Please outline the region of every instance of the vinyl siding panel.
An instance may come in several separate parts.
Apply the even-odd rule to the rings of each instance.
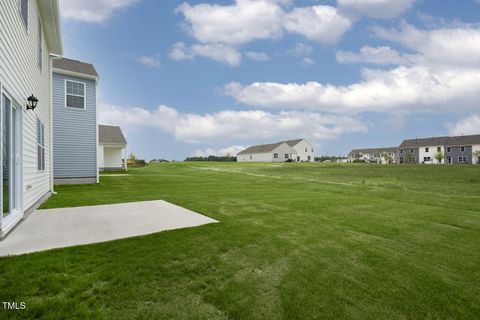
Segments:
[[[96,80],[86,79],[65,75],[54,72],[52,86],[53,114],[53,148],[54,178],[79,178],[96,177],[97,173],[97,138]],[[70,80],[85,83],[85,109],[78,109],[65,107],[65,84],[66,80]]]
[[[51,75],[50,70],[51,63],[44,34],[42,44],[43,50],[42,61],[43,69],[39,70],[37,57],[38,51],[37,39],[38,35],[38,14],[37,1],[29,1],[29,18],[28,29],[26,29],[21,16],[17,0],[1,0],[0,5],[0,81],[3,91],[8,93],[13,99],[13,103],[19,108],[22,121],[22,168],[23,172],[22,191],[23,209],[29,208],[50,190],[50,131],[51,127],[50,118],[51,103],[50,90]],[[37,117],[45,124],[45,143],[46,171],[37,171],[37,146],[36,121]],[[26,98],[33,93],[39,100],[37,108],[33,111],[25,109]]]

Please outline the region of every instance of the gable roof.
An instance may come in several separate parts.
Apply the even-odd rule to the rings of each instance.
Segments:
[[[98,74],[96,70],[92,64],[87,63],[76,60],[65,58],[59,59],[53,59],[52,65],[54,69],[66,71],[90,76],[98,78]]]
[[[291,140],[281,141],[282,143],[286,143],[291,147],[293,147],[305,139],[294,139],[296,140]]]
[[[361,154],[380,153],[384,152],[391,153],[396,153],[397,151],[397,147],[387,147],[383,148],[374,148],[358,149],[354,149],[350,151],[349,155],[354,154]]]
[[[454,146],[471,145],[480,144],[480,134],[476,135],[458,136],[450,137],[448,140],[445,145],[448,146]]]
[[[271,152],[283,144],[287,143],[283,141],[275,143],[260,145],[252,146],[244,150],[240,151],[237,155],[250,154],[267,153]]]
[[[449,138],[450,137],[444,136],[440,137],[433,137],[427,138],[413,139],[409,139],[405,140],[400,144],[399,148],[415,148],[419,147],[438,146],[442,146],[446,144]]]
[[[99,143],[102,144],[110,144],[127,145],[127,142],[119,126],[115,126],[99,125],[98,127],[99,139]]]

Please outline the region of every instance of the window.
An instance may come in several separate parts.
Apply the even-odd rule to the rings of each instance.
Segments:
[[[307,159],[309,161],[311,161],[311,156],[308,156]]]
[[[278,159],[276,158],[278,158],[278,153],[274,153],[274,158]]]
[[[427,148],[429,147],[425,148],[425,152],[429,152],[429,148]]]
[[[462,153],[463,152],[465,151],[465,147],[463,146],[460,148]]]
[[[289,155],[287,154],[285,154],[285,159],[288,159],[289,157]]]
[[[305,152],[308,152],[308,148],[305,148]]]
[[[400,153],[403,154],[403,149],[400,149]]]
[[[441,147],[437,147],[437,152],[441,152]]]
[[[29,7],[29,0],[21,0],[19,1],[20,7],[20,13],[25,26],[27,29],[28,31],[28,25]]]
[[[312,154],[314,151],[312,147],[311,150]]]
[[[252,160],[252,156],[251,153],[249,157],[250,159],[251,160]]]
[[[430,162],[431,161],[431,157],[424,157],[424,162]]]
[[[403,163],[404,162],[403,157],[400,157],[400,163]]]
[[[414,151],[414,149],[410,149],[410,152],[413,153]]]
[[[42,122],[37,117],[37,168],[40,172],[45,170],[45,141],[44,136],[45,138],[44,126]]]
[[[41,22],[39,17],[38,22],[38,40],[37,38],[38,44],[38,65],[41,72],[42,69],[42,57],[43,53],[42,42],[42,27]]]
[[[446,150],[449,154],[451,151],[451,147],[447,147]]]
[[[465,156],[459,156],[458,158],[458,162],[461,163],[466,163],[467,161],[467,157]]]
[[[74,81],[66,80],[66,107],[73,108],[81,109],[85,109],[85,84],[83,83]]]

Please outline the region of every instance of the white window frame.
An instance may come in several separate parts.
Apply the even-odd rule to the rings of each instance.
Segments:
[[[45,148],[45,127],[44,123],[39,119],[41,118],[37,118],[37,127],[39,124],[41,129],[37,128],[37,135],[41,135],[39,136],[41,137],[37,136],[37,171],[42,172],[46,171]]]
[[[274,153],[273,157],[274,155],[274,159],[278,159],[279,155],[278,157],[278,153]]]
[[[451,147],[447,147],[446,150],[447,153],[450,153],[451,151]]]
[[[69,79],[65,79],[64,86],[65,93],[64,98],[65,102],[64,106],[69,109],[80,110],[86,110],[86,91],[87,89],[86,82],[78,81]],[[81,95],[71,94],[67,94],[67,82],[71,82],[83,84],[84,86],[84,93],[83,97],[84,99],[84,103],[83,108],[79,108],[71,107],[67,106],[67,95],[77,96],[78,97],[82,97]]]
[[[288,159],[289,158],[289,154],[287,154],[289,153],[285,154],[285,159]]]
[[[37,59],[38,59],[37,63],[40,70],[40,72],[42,72],[43,66],[43,32],[42,23],[40,18],[40,14],[38,14],[37,39],[38,43],[37,44],[37,51],[38,49],[37,55]]]
[[[27,20],[25,21],[23,16],[22,13],[22,0],[18,0],[18,10],[22,23],[24,26],[27,33],[28,35],[29,31],[29,23],[30,15],[29,17],[30,10],[30,6],[29,1],[26,1],[27,7]]]
[[[427,146],[425,149],[426,154],[427,153],[429,152],[429,148]]]
[[[461,146],[460,149],[461,152],[465,152],[465,146]]]

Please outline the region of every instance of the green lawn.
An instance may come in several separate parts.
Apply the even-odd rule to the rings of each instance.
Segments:
[[[217,219],[221,223],[93,245],[75,247],[0,259],[0,297],[2,301],[25,301],[28,309],[21,311],[0,311],[0,318],[97,319],[310,319],[478,319],[480,314],[480,166],[407,166],[302,164],[170,163],[129,170],[129,175],[122,177],[102,177],[100,186],[57,186],[58,193],[42,207],[48,208],[158,199],[163,199]]]

